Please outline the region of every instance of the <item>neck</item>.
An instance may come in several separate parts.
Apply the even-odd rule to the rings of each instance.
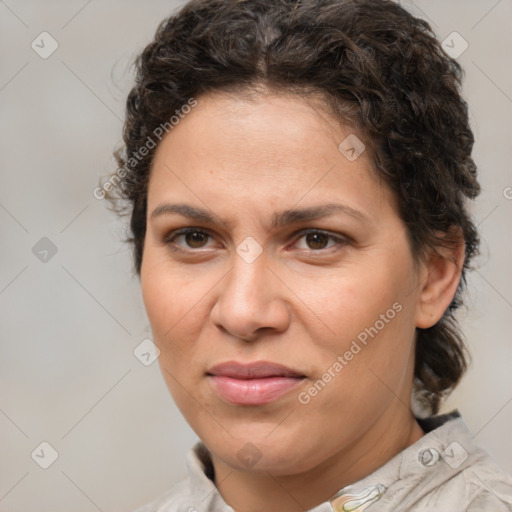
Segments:
[[[344,448],[317,466],[303,473],[275,476],[268,472],[244,471],[230,467],[212,453],[212,460],[215,471],[215,483],[224,500],[237,512],[301,512],[308,510],[329,499],[340,489],[361,479],[380,467],[401,451],[416,442],[424,434],[412,415],[398,400],[397,404],[389,409],[365,434],[349,447]]]

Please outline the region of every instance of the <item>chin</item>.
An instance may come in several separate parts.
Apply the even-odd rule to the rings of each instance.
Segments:
[[[233,438],[218,440],[213,440],[205,438],[204,443],[211,451],[233,470],[243,471],[266,472],[276,476],[301,473],[312,469],[323,460],[320,450],[321,439],[316,447],[312,445],[308,447],[304,445],[304,436],[293,437],[285,432],[280,436],[253,436],[247,433]]]

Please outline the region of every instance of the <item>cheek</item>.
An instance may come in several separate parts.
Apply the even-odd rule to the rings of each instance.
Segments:
[[[340,341],[337,347],[336,356],[330,359],[329,364],[324,366],[325,371],[332,367],[331,373],[335,374],[334,379],[325,373],[317,377],[324,381],[330,379],[329,388],[316,404],[319,411],[326,411],[345,406],[347,411],[358,411],[361,417],[374,415],[385,410],[396,396],[402,397],[404,403],[408,402],[409,384],[412,379],[412,373],[414,366],[414,326],[411,320],[411,315],[407,305],[400,303],[399,312],[391,308],[382,310],[388,323],[378,317],[372,316],[363,327],[353,330],[352,335]],[[333,368],[335,361],[337,366]]]
[[[180,343],[180,332],[187,320],[187,304],[181,295],[184,290],[180,282],[164,271],[166,265],[150,265],[150,258],[148,258],[141,268],[141,285],[143,300],[153,336],[153,341],[160,351],[159,362],[164,376],[171,390],[174,386],[174,382],[170,375],[177,377],[181,382],[181,377],[175,373],[180,367],[178,363],[183,357],[183,351],[187,345]]]
[[[412,268],[407,257],[397,261],[382,259],[373,266],[366,267],[361,271],[354,267],[350,272],[344,272],[339,279],[326,280],[323,287],[316,287],[317,297],[310,291],[309,300],[331,332],[328,336],[319,337],[320,329],[310,333],[311,338],[323,355],[316,366],[321,373],[314,376],[328,382],[332,393],[325,393],[323,399],[332,406],[341,400],[357,404],[361,400],[376,403],[384,396],[392,394],[390,390],[398,390],[403,384],[405,376],[410,370],[413,357],[414,331],[415,294],[411,292],[413,285]]]
[[[407,286],[403,282],[404,277],[385,271],[386,265],[380,264],[383,270],[379,271],[374,268],[352,269],[339,273],[339,278],[334,275],[322,282],[317,282],[314,287],[303,291],[301,297],[316,315],[329,328],[330,334],[321,338],[317,337],[312,339],[322,340],[321,343],[336,350],[343,350],[346,344],[359,337],[363,342],[371,333],[381,335],[397,328],[405,309],[405,302],[410,300],[406,295]]]
[[[191,419],[200,412],[194,409],[194,402],[185,390],[194,388],[195,375],[194,370],[194,341],[197,337],[202,322],[198,317],[201,307],[193,288],[194,284],[171,269],[167,263],[152,265],[149,256],[141,268],[141,285],[143,300],[153,335],[153,341],[161,352],[158,360],[162,375],[173,398],[187,420]]]
[[[201,372],[204,364],[204,355],[199,348],[197,340],[201,338],[201,332],[207,324],[211,307],[211,295],[219,278],[218,273],[209,272],[202,275],[199,269],[184,269],[165,261],[153,263],[150,253],[141,270],[141,284],[143,300],[150,323],[154,341],[160,351],[159,361],[164,375],[168,372],[181,383],[193,385]],[[168,385],[174,397],[179,390],[175,381],[167,376]]]
[[[167,336],[173,337],[173,332],[183,324],[188,323],[199,308],[201,299],[204,298],[209,288],[197,274],[193,277],[176,266],[170,265],[168,261],[153,262],[154,257],[149,253],[141,268],[141,286],[144,303],[154,334],[162,343]]]

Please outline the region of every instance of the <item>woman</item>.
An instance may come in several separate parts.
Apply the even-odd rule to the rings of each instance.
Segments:
[[[139,56],[136,84],[129,95],[124,135],[125,151],[118,153],[121,198],[129,207],[135,263],[164,378],[183,415],[201,440],[188,454],[189,477],[140,511],[257,512],[395,510],[511,510],[512,481],[472,440],[472,436],[457,412],[436,417],[441,401],[459,381],[466,367],[465,345],[452,315],[461,302],[466,273],[478,247],[478,236],[465,204],[479,193],[466,105],[460,94],[461,67],[444,53],[428,25],[391,1],[194,0],[161,24],[154,39]]]

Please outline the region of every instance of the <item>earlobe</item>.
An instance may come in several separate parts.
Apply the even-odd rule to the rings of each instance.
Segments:
[[[465,256],[465,244],[461,234],[457,241],[451,241],[450,247],[438,247],[432,250],[425,263],[418,299],[416,322],[416,327],[425,329],[433,326],[439,321],[450,304],[458,288]]]

